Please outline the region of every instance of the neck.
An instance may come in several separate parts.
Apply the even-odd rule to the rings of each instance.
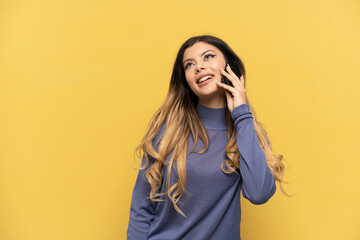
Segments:
[[[224,91],[220,91],[214,96],[198,97],[198,102],[203,106],[205,106],[209,108],[225,108],[226,106],[226,100]]]
[[[227,129],[226,118],[226,113],[227,109],[226,107],[214,108],[210,108],[201,104],[202,103],[198,102],[197,107],[197,112],[200,119],[206,128],[212,130],[225,130]]]

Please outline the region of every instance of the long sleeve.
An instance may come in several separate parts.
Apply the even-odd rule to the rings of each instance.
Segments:
[[[150,184],[146,181],[144,173],[147,169],[142,169],[144,170],[139,170],[136,182],[134,188],[132,196],[129,222],[127,234],[127,240],[139,240],[146,239],[150,225],[150,224],[153,219],[154,215],[155,203],[148,199],[150,191]],[[145,162],[145,157],[144,155],[142,161]],[[150,161],[149,165],[152,163]]]
[[[242,104],[233,109],[231,116],[237,131],[237,145],[241,156],[240,159],[240,172],[242,179],[242,192],[244,197],[254,204],[264,204],[273,196],[276,191],[276,186],[274,177],[273,177],[267,164],[265,154],[260,145],[254,127],[254,122],[252,113],[249,110],[249,104]]]
[[[149,162],[148,166],[144,169],[138,171],[138,174],[133,191],[130,210],[130,214],[127,235],[127,240],[143,240],[147,239],[149,229],[152,221],[153,221],[156,204],[156,202],[151,201],[149,198],[151,188],[150,184],[146,181],[145,174],[144,174],[150,167],[154,161],[153,157],[149,156]],[[153,146],[156,151],[158,151],[158,144],[157,142],[165,130],[166,126],[166,123],[163,123],[159,131],[156,136],[152,141]],[[144,155],[141,163],[145,163],[146,159]]]

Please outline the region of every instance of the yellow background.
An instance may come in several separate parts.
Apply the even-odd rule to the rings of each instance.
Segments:
[[[283,154],[287,164],[285,179],[291,183],[284,186],[287,192],[297,194],[292,198],[285,197],[279,189],[266,205],[255,206],[242,198],[241,236],[245,240],[360,239],[360,162],[360,112],[360,46],[360,2],[356,0],[256,1],[88,1],[1,0],[0,5],[0,240],[105,240],[125,239],[132,191],[137,173],[133,150],[140,141],[150,118],[166,97],[173,64],[180,45],[187,39],[195,35],[208,34],[218,36],[227,42],[243,60],[247,71],[247,92],[259,118],[269,132],[275,152]]]

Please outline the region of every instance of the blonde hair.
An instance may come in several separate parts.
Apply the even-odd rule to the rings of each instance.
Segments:
[[[178,206],[181,196],[185,193],[186,179],[186,159],[188,140],[190,133],[194,140],[194,145],[191,152],[194,152],[199,137],[204,142],[204,148],[199,153],[203,153],[207,151],[209,144],[209,138],[205,128],[198,115],[196,110],[197,102],[197,97],[191,90],[186,82],[183,68],[181,62],[185,49],[199,41],[203,41],[211,44],[217,47],[226,55],[230,55],[235,59],[245,80],[246,78],[245,69],[241,61],[228,45],[220,39],[209,35],[204,35],[189,39],[181,47],[175,62],[168,94],[164,102],[152,117],[141,142],[135,149],[135,155],[139,158],[145,157],[145,162],[142,164],[141,169],[149,168],[145,171],[145,177],[151,187],[149,198],[153,201],[163,201],[160,197],[166,194],[173,204],[176,211],[185,216]],[[261,147],[265,154],[267,163],[275,181],[279,182],[282,191],[285,195],[290,196],[284,190],[282,186],[284,173],[285,167],[282,162],[283,156],[272,152],[272,146],[267,133],[264,128],[263,124],[258,121],[253,107],[249,100],[249,109],[253,116],[255,130]],[[228,129],[227,133],[228,143],[225,149],[226,155],[228,159],[224,160],[221,168],[223,172],[229,174],[236,173],[240,166],[240,154],[236,144],[236,129],[230,115],[230,111],[226,111],[226,120]],[[166,191],[161,193],[160,190],[164,181],[161,171],[165,165],[167,165],[166,180]],[[166,127],[163,134],[159,136],[155,145],[159,144],[157,152],[154,148],[153,142],[164,123]],[[175,169],[178,176],[177,182],[170,187],[170,181],[173,167]],[[168,162],[165,161],[172,151],[173,153]],[[149,160],[150,156],[153,160],[151,165]]]

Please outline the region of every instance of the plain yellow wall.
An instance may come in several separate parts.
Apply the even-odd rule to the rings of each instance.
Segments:
[[[0,5],[0,240],[106,240],[125,239],[132,191],[136,175],[133,151],[141,139],[151,116],[165,98],[176,53],[183,42],[194,35],[211,34],[224,39],[244,61],[247,72],[247,93],[255,108],[259,119],[269,132],[275,152],[283,154],[286,161],[285,191],[297,194],[292,199],[283,195],[279,187],[274,197],[265,205],[256,206],[242,198],[241,236],[245,240],[360,239],[360,176],[359,172],[360,162],[360,96],[360,46],[360,4],[358,0],[254,1],[51,1],[19,1],[1,0]]]

